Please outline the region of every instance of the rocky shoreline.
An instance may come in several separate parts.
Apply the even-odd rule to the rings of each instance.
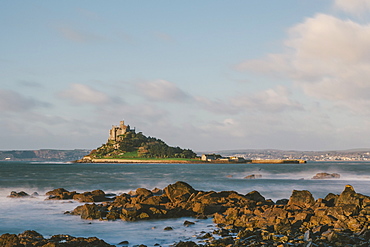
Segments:
[[[114,247],[114,245],[111,245],[102,240],[95,237],[84,238],[80,237],[75,237],[68,235],[55,235],[47,239],[39,233],[31,230],[28,230],[24,232],[19,234],[11,234],[7,233],[0,236],[0,246],[5,247],[29,247],[33,246],[52,247],[93,247],[91,246],[98,247]]]
[[[253,191],[245,195],[232,191],[224,191],[220,192],[195,190],[192,186],[184,182],[177,182],[162,189],[149,190],[145,188],[139,188],[135,191],[115,196],[106,194],[100,190],[82,193],[72,192],[60,188],[48,192],[49,200],[77,200],[81,202],[88,202],[65,214],[77,215],[86,220],[105,220],[109,221],[118,220],[133,221],[155,219],[190,217],[201,219],[211,217],[219,229],[212,232],[205,232],[199,235],[197,243],[191,241],[176,243],[172,246],[180,247],[195,246],[277,246],[281,247],[290,246],[370,246],[370,197],[355,192],[352,186],[346,185],[343,192],[339,195],[330,193],[324,198],[314,199],[311,193],[306,190],[294,190],[289,199],[282,199],[275,202],[269,199],[265,199],[259,192]],[[39,246],[74,246],[72,245],[35,245]],[[13,197],[17,197],[16,192],[12,192]],[[83,246],[101,246],[99,245],[79,245]]]

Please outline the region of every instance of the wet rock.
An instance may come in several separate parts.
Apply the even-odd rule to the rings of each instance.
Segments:
[[[105,192],[101,190],[96,190],[89,192],[85,192],[81,194],[77,193],[76,192],[73,196],[73,199],[78,201],[81,202],[98,202],[107,201],[111,199],[109,198],[107,198]]]
[[[192,194],[194,194],[198,192],[194,189],[188,184],[184,182],[179,181],[174,184],[168,185],[164,190],[166,195],[170,200],[172,202],[186,202]]]
[[[80,202],[100,202],[113,200],[107,197],[111,195],[106,195],[104,191],[100,190],[95,190],[90,192],[78,193],[75,191],[71,192],[63,188],[59,188],[53,190],[46,193],[49,197],[47,198],[50,200],[68,200],[72,199],[76,200]]]
[[[262,178],[262,175],[260,174],[253,174],[249,175],[243,178],[246,179],[255,179]]]
[[[67,190],[63,188],[57,188],[59,189],[55,189],[46,193],[49,197],[48,199],[59,200],[64,200],[73,199],[73,197],[76,193],[76,191],[70,192]]]
[[[73,237],[69,235],[54,235],[49,239],[45,239],[42,235],[35,231],[28,230],[24,232],[17,235],[15,234],[11,234],[7,233],[0,236],[0,246],[5,247],[26,247],[31,246],[56,247],[60,247],[64,246],[69,247],[82,247],[86,246],[103,247],[113,247],[113,245],[108,244],[104,241],[95,237],[84,238],[80,237],[79,238]]]
[[[71,214],[74,215],[80,215],[82,219],[92,220],[95,219],[101,219],[107,215],[107,208],[102,205],[97,205],[93,203],[94,204],[87,204],[80,206],[79,206],[73,210]]]
[[[167,226],[169,227],[165,227],[164,230],[167,231],[172,231],[173,229],[174,228]]]
[[[328,173],[322,172],[324,173],[317,173],[314,177],[313,175],[312,179],[325,179],[340,178],[340,174],[336,173]]]
[[[121,245],[128,245],[129,243],[129,241],[128,241],[124,240],[126,241],[122,241],[118,244]]]
[[[311,193],[305,190],[294,190],[289,200],[285,199],[279,200],[275,203],[270,200],[266,200],[258,191],[253,191],[245,195],[240,194],[234,191],[197,191],[184,182],[178,182],[165,187],[163,195],[156,195],[151,191],[141,188],[135,191],[132,195],[124,194],[117,196],[113,202],[105,202],[101,204],[87,204],[76,208],[72,213],[87,219],[120,219],[129,221],[140,220],[187,217],[188,216],[200,217],[205,215],[214,216],[214,222],[221,228],[213,233],[219,235],[215,238],[209,233],[204,233],[200,236],[205,244],[204,246],[280,246],[341,246],[336,243],[356,244],[360,246],[370,246],[370,231],[367,231],[370,218],[370,197],[355,192],[352,186],[346,186],[343,192],[339,195],[329,194],[324,199],[320,198],[315,201]],[[183,222],[186,226],[191,224]],[[165,228],[169,230],[173,228]]]
[[[23,191],[18,192],[14,191],[12,191],[8,197],[13,198],[17,198],[28,197],[31,196],[27,193]]]
[[[185,226],[190,226],[196,224],[194,222],[188,221],[187,220],[182,224]]]
[[[200,239],[206,239],[213,238],[212,234],[211,233],[207,233],[205,234],[196,238]]]
[[[178,247],[197,247],[198,245],[194,242],[193,241],[189,241],[183,242],[181,241],[173,246]]]

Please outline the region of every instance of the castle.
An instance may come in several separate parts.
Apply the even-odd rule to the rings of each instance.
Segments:
[[[128,132],[135,132],[135,128],[133,129],[132,130],[128,124],[127,127],[124,123],[124,121],[120,121],[120,125],[119,126],[115,126],[113,125],[109,132],[109,139],[107,140],[120,141],[123,139],[123,135]]]

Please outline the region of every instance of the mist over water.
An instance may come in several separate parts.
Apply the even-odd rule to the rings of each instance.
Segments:
[[[292,190],[309,190],[316,199],[324,197],[329,193],[341,194],[346,184],[351,184],[360,193],[370,196],[370,162],[315,162],[304,164],[168,164],[87,164],[53,163],[9,162],[0,162],[0,206],[2,210],[0,214],[0,234],[7,233],[18,233],[28,230],[35,230],[47,237],[56,234],[69,234],[75,236],[96,236],[112,244],[117,244],[124,240],[128,240],[131,246],[137,244],[145,244],[152,247],[156,242],[166,247],[175,242],[189,239],[196,241],[194,235],[199,234],[202,230],[209,231],[213,228],[212,219],[197,221],[195,225],[190,227],[182,226],[185,220],[196,221],[190,218],[134,222],[117,221],[113,222],[80,220],[79,216],[64,215],[64,211],[71,211],[80,204],[74,201],[45,201],[47,191],[57,188],[64,188],[71,191],[81,192],[101,189],[108,193],[114,193],[118,194],[135,190],[140,187],[149,189],[162,188],[177,181],[183,181],[189,183],[195,190],[236,191],[242,194],[257,190],[267,199],[275,200],[290,197]],[[312,180],[312,177],[318,172],[337,173],[341,175],[341,179]],[[11,191],[23,191],[31,194],[36,191],[40,195],[33,198],[7,198]],[[243,177],[253,174],[260,174],[263,178],[250,180]],[[167,226],[173,227],[174,231],[167,232],[162,230]]]

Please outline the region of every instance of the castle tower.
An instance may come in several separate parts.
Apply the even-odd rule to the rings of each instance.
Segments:
[[[125,121],[120,121],[120,125],[119,126],[115,126],[113,125],[109,132],[109,136],[108,140],[119,141],[121,137],[119,137],[125,134],[125,133],[130,131],[130,127],[125,125],[124,122]]]

